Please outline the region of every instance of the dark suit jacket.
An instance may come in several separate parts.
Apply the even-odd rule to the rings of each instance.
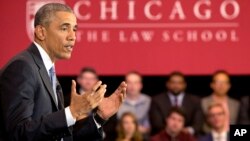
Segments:
[[[59,82],[57,88],[58,99],[59,103],[57,107],[49,76],[43,62],[39,52],[36,46],[33,43],[29,48],[13,58],[2,70],[0,76],[0,141],[20,140],[25,141],[38,140],[59,140],[64,137],[64,141],[79,140],[88,140],[86,141],[99,140],[102,138],[102,133],[97,129],[92,116],[75,124],[74,127],[67,127],[65,112],[64,108],[62,91]]]
[[[170,141],[172,140],[170,136],[167,134],[165,130],[162,131],[151,138],[150,141]],[[177,141],[195,141],[195,138],[189,134],[182,132],[174,139]]]
[[[200,138],[199,141],[213,141],[213,138],[211,133],[208,134]],[[229,141],[229,135],[228,133],[227,140],[228,141]]]
[[[212,135],[210,134],[208,134],[204,136],[199,139],[199,141],[213,141]]]
[[[166,124],[165,123],[165,119],[168,113],[172,106],[171,103],[170,99],[167,93],[168,92],[162,93],[152,98],[151,107],[149,113],[152,130],[153,135],[154,134],[157,133],[162,130],[163,130]],[[186,115],[186,119],[185,126],[189,126],[193,127],[196,133],[200,133],[201,129],[202,129],[203,117],[201,106],[199,98],[189,94],[185,94],[185,95],[183,99],[182,108]]]
[[[242,97],[239,110],[238,123],[241,124],[250,124],[250,98],[249,96],[246,96]]]

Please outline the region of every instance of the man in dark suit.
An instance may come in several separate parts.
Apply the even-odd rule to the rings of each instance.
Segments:
[[[106,89],[106,85],[102,85],[100,81],[93,87],[92,91],[87,92],[83,95],[77,94],[75,81],[72,81],[70,106],[65,108],[63,102],[63,96],[61,87],[56,77],[54,64],[57,60],[70,58],[75,42],[77,25],[76,18],[69,6],[57,3],[52,3],[42,6],[35,15],[35,22],[34,41],[28,49],[19,54],[9,61],[2,70],[0,76],[0,141],[18,140],[23,141],[38,141],[59,140],[63,141],[82,140],[91,141],[102,140],[102,126],[107,119],[116,113],[124,98],[126,89],[126,85],[123,81],[118,88],[111,96],[104,98]],[[87,114],[96,107],[96,111],[90,116]]]
[[[152,129],[152,133],[154,134],[164,129],[165,118],[171,108],[176,106],[182,108],[186,115],[186,118],[185,127],[184,131],[193,134],[197,134],[200,132],[203,118],[200,101],[198,98],[192,95],[188,94],[185,93],[186,85],[185,79],[183,74],[179,72],[173,72],[169,77],[169,78],[166,84],[168,91],[160,94],[154,97],[153,97],[150,110],[150,115],[149,113]]]

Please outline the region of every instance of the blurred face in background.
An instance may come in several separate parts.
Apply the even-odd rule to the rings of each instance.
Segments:
[[[173,113],[167,118],[166,119],[167,127],[167,131],[170,133],[174,135],[177,135],[183,130],[184,126],[184,117],[177,113]]]
[[[228,77],[229,76],[223,73],[218,73],[220,74],[215,75],[213,79],[213,82],[211,83],[211,87],[216,95],[223,96],[227,95],[228,92],[231,86],[230,83],[230,78]]]
[[[167,82],[167,86],[168,92],[169,90],[172,94],[176,95],[180,94],[180,93],[185,91],[186,87],[186,83],[185,80],[182,76],[178,75],[173,75]]]
[[[95,84],[97,83],[98,79],[96,74],[92,72],[84,72],[82,73],[81,73],[79,77],[77,79],[78,84],[80,85],[81,89],[83,89],[83,91],[88,92],[86,91],[91,91]]]
[[[208,114],[208,121],[211,127],[216,130],[220,129],[224,129],[225,123],[224,121],[226,120],[225,113],[223,107],[218,105],[219,106],[215,106],[209,109]]]
[[[125,115],[121,120],[121,124],[123,131],[125,135],[131,136],[135,133],[136,129],[136,121],[134,117],[130,115]]]
[[[127,95],[130,96],[136,96],[140,94],[142,89],[142,79],[140,75],[133,73],[129,74],[128,74],[125,79],[125,80],[127,84]]]

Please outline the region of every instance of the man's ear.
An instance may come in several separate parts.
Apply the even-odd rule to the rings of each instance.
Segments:
[[[38,24],[35,28],[35,37],[42,41],[45,40],[45,28],[43,26],[39,25]]]

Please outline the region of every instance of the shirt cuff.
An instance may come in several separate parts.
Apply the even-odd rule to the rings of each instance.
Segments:
[[[97,129],[101,128],[101,124],[96,121],[95,116],[96,113],[93,114],[93,119],[97,127]]]
[[[72,115],[71,111],[70,111],[69,107],[67,107],[65,108],[65,112],[67,124],[68,128],[69,127],[75,124],[76,120]]]

